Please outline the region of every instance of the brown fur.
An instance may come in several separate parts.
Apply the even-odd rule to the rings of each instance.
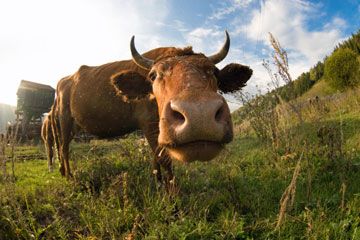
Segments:
[[[53,170],[54,158],[54,139],[51,121],[51,116],[52,112],[50,111],[49,113],[45,118],[42,125],[41,132],[41,136],[43,140],[45,146],[48,162],[48,167],[50,172],[54,171]]]
[[[242,87],[250,76],[241,74],[242,70],[231,70],[232,74],[224,73],[227,82],[240,77],[236,84],[230,83],[218,84],[222,80],[214,74],[219,70],[202,54],[194,54],[191,48],[180,49],[174,48],[157,48],[142,55],[156,61],[150,72],[139,67],[131,60],[110,63],[95,67],[83,66],[73,75],[60,80],[57,87],[57,97],[54,114],[54,128],[59,140],[62,175],[71,176],[69,164],[69,144],[73,136],[73,128],[76,124],[90,133],[102,137],[112,137],[124,135],[138,129],[142,130],[155,154],[154,165],[158,179],[161,179],[160,165],[164,167],[168,173],[167,179],[173,179],[170,156],[174,158],[179,152],[171,153],[175,146],[199,141],[199,146],[205,148],[206,159],[212,158],[217,150],[208,154],[206,148],[213,143],[217,146],[230,141],[232,137],[232,127],[229,109],[225,101],[216,91],[220,90],[226,92]],[[185,115],[178,118],[191,119],[193,130],[182,133],[176,132],[173,126],[172,120],[177,121],[175,110],[168,110],[171,102],[177,101],[184,105],[190,112],[178,113]],[[184,146],[184,153],[191,152],[185,158],[187,162],[191,156],[204,157],[193,153],[196,147]],[[217,118],[212,126],[198,126],[207,124],[205,119],[208,115]],[[207,109],[209,105],[215,105],[220,105],[215,117],[215,110]],[[207,114],[202,120],[199,114],[199,106]],[[152,83],[151,76],[155,71],[157,77]],[[161,146],[166,149],[164,155]],[[195,116],[190,114],[196,110]],[[211,130],[215,126],[217,132]],[[194,107],[191,103],[199,104]]]

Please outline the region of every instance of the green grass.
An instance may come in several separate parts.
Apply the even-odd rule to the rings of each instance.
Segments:
[[[181,190],[178,195],[171,197],[162,188],[158,188],[151,173],[149,161],[152,157],[147,147],[134,145],[134,138],[113,142],[96,142],[90,145],[78,144],[73,146],[73,156],[77,162],[74,180],[66,181],[58,172],[48,173],[46,160],[19,161],[15,164],[16,182],[5,182],[1,183],[0,234],[2,239],[120,239],[130,235],[137,239],[335,239],[358,239],[360,228],[360,188],[359,167],[353,167],[345,171],[348,187],[346,193],[346,206],[344,210],[339,209],[341,198],[339,191],[341,186],[341,172],[336,172],[339,163],[328,163],[325,170],[323,164],[314,167],[312,174],[312,197],[306,200],[306,172],[300,176],[294,208],[289,213],[285,223],[280,231],[274,231],[281,195],[290,181],[296,161],[275,162],[268,150],[268,146],[254,137],[237,137],[220,158],[209,163],[197,163],[189,165],[175,164],[175,171]],[[359,151],[356,155],[347,159],[351,163],[360,162]],[[327,159],[316,159],[321,162]]]
[[[322,97],[336,93],[336,90],[335,90],[329,86],[327,82],[326,83],[324,79],[321,79],[313,85],[309,90],[300,97],[300,99],[306,100],[307,99],[312,98],[316,96]]]
[[[319,121],[312,114],[304,115],[305,123],[301,126],[291,126],[292,137],[280,136],[291,143],[290,149],[280,148],[274,150],[269,142],[261,141],[252,134],[236,134],[234,140],[218,158],[208,163],[195,163],[186,165],[175,162],[175,175],[180,191],[177,195],[169,195],[163,187],[159,187],[151,172],[152,152],[135,134],[117,141],[93,141],[89,144],[73,143],[71,156],[74,179],[68,182],[57,170],[51,174],[47,170],[47,161],[42,159],[17,160],[15,164],[15,181],[0,179],[0,239],[219,239],[360,239],[360,118],[355,99],[342,100],[340,110],[332,103],[328,105],[329,110]],[[279,203],[284,191],[290,183],[296,164],[300,157],[303,152],[300,174],[297,180],[295,197],[293,206],[287,210],[284,223],[279,229],[275,229],[280,207]],[[337,148],[332,152],[331,146],[337,138],[324,139],[322,143],[317,131],[323,126],[328,127],[336,134],[340,131],[343,139],[340,153]],[[20,146],[16,152],[25,152],[29,155],[43,151],[43,146]]]

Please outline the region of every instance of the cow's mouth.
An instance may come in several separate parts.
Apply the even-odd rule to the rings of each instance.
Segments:
[[[223,148],[223,144],[219,142],[209,141],[194,141],[181,144],[169,144],[164,146],[172,159],[184,162],[203,161],[209,161],[218,155]]]

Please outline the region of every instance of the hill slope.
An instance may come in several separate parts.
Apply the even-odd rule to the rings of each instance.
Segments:
[[[218,158],[208,163],[198,162],[186,165],[175,163],[175,175],[180,192],[167,194],[163,186],[158,186],[151,174],[151,162],[153,155],[146,144],[133,135],[118,141],[93,141],[89,144],[72,144],[72,166],[74,178],[68,182],[56,171],[51,173],[47,172],[47,162],[34,157],[25,161],[18,160],[15,164],[15,181],[0,181],[0,217],[0,238],[9,239],[56,239],[114,239],[340,239],[360,239],[360,89],[322,98],[314,104],[302,104],[303,124],[298,124],[293,113],[284,106],[278,106],[279,122],[271,126],[278,126],[272,139],[261,139],[255,135],[253,130],[242,131],[237,123],[234,140]],[[17,151],[23,153],[41,151],[43,146],[20,146]],[[275,228],[281,215],[281,220],[280,228]]]
[[[298,98],[305,100],[317,96],[321,97],[333,94],[337,91],[333,89],[332,89],[324,79],[322,79],[317,82],[306,92],[301,96]]]

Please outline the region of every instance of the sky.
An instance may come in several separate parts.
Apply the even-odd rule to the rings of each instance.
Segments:
[[[252,67],[254,74],[243,91],[253,93],[260,89],[264,93],[269,85],[270,79],[262,64],[263,59],[270,60],[272,52],[267,34],[271,32],[288,53],[290,71],[294,79],[331,53],[335,46],[360,28],[360,0],[321,0],[317,1],[297,0],[176,0],[23,0],[0,0],[0,103],[16,105],[16,92],[21,80],[33,81],[50,85],[55,88],[59,79],[74,72],[82,65],[99,65],[119,60],[131,58],[129,46],[131,36],[136,35],[136,45],[139,52],[144,52],[156,47],[171,46],[181,47],[192,46],[195,52],[203,52],[206,56],[215,53],[223,43],[225,35],[224,30],[229,32],[231,40],[230,52],[225,60],[217,65],[221,68],[232,61]],[[240,104],[231,96],[226,96],[233,111]]]

